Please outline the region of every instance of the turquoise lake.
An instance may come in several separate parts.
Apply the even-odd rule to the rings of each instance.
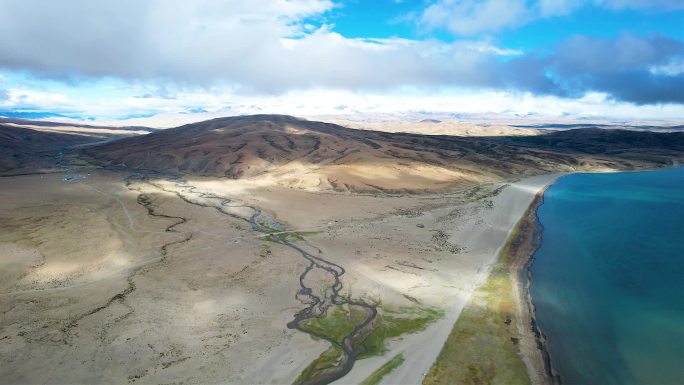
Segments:
[[[573,174],[562,177],[546,191],[544,201],[537,212],[543,229],[541,248],[534,255],[530,292],[535,305],[539,327],[548,339],[548,348],[554,368],[560,373],[563,384],[649,384],[684,384],[684,167],[662,171],[597,174]]]

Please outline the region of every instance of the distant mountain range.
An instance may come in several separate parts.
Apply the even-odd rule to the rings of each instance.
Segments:
[[[248,180],[259,183],[307,189],[364,192],[409,192],[431,191],[559,171],[626,170],[662,167],[684,163],[684,132],[656,132],[649,130],[625,130],[600,127],[556,127],[552,130],[498,126],[489,131],[469,130],[466,136],[418,134],[414,133],[368,130],[280,115],[250,115],[214,119],[170,129],[155,130],[144,127],[105,127],[20,119],[0,118],[0,172],[6,175],[50,169],[54,171],[55,154],[76,148],[91,161],[104,166],[165,173]],[[422,125],[442,125],[440,121],[416,123]]]

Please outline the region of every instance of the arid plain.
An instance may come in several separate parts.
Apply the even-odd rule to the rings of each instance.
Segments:
[[[403,122],[398,129],[364,130],[284,116],[262,115],[219,119],[168,129],[38,126],[30,122],[2,122],[3,141],[0,186],[0,378],[9,383],[80,383],[379,384],[451,383],[449,375],[433,367],[464,308],[491,305],[475,292],[486,282],[514,228],[541,189],[562,173],[660,168],[680,164],[684,158],[684,134],[590,128],[567,130],[523,129],[502,125],[489,127],[444,123],[434,135],[415,134],[423,129]],[[474,366],[491,367],[515,380],[522,370],[526,382],[544,381],[533,346],[516,343],[528,329],[524,317],[516,317],[515,304],[494,309],[503,332],[511,334],[498,349],[513,353],[519,369],[498,368],[494,356],[481,358]]]

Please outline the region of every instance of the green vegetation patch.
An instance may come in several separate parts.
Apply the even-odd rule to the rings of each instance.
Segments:
[[[331,346],[324,352],[306,368],[302,372],[295,381],[294,385],[305,383],[312,378],[318,373],[337,366],[342,358],[342,349],[334,345]]]
[[[344,306],[335,306],[328,309],[327,313],[305,321],[302,325],[306,330],[316,335],[329,337],[340,344],[344,337],[352,333],[356,325],[362,323],[367,316],[367,312],[365,309],[355,306],[342,305]]]
[[[378,369],[371,374],[370,376],[360,383],[360,385],[375,385],[379,384],[383,377],[391,372],[402,364],[403,364],[404,360],[403,354],[400,353],[394,357]]]
[[[506,265],[500,262],[494,266],[486,284],[475,292],[472,300],[464,309],[456,323],[436,361],[423,382],[424,385],[453,384],[475,385],[498,384],[530,384],[527,369],[520,355],[517,344],[520,337],[516,327],[514,290],[509,271]]]
[[[378,305],[378,314],[369,332],[364,339],[355,342],[354,346],[357,347],[361,346],[363,352],[356,358],[361,359],[382,354],[386,351],[385,344],[386,339],[398,337],[404,334],[411,334],[425,329],[427,325],[436,320],[443,317],[444,313],[439,309],[424,307],[402,307],[394,308]]]
[[[293,241],[292,240],[292,239],[297,240],[303,240],[305,236],[313,235],[317,235],[318,234],[323,233],[323,231],[291,231],[293,232],[288,232],[280,234],[279,235],[287,240]]]
[[[492,189],[489,187],[477,186],[467,191],[464,195],[468,200],[473,200],[477,201],[488,200],[499,195],[509,184],[505,184],[494,189]],[[489,205],[489,203],[486,204]]]
[[[274,235],[268,235],[263,238],[266,241],[276,243],[280,243],[275,237]]]
[[[353,342],[354,350],[359,352],[355,358],[360,359],[381,355],[386,352],[385,343],[387,339],[423,330],[428,324],[442,317],[444,313],[440,310],[426,307],[390,307],[379,304],[375,306],[379,313],[374,321],[357,336]],[[315,336],[324,336],[337,342],[304,370],[295,383],[301,383],[305,380],[314,378],[320,373],[339,361],[339,357],[334,358],[335,353],[342,354],[339,346],[346,335],[350,335],[358,325],[365,321],[369,311],[359,306],[343,305],[329,308],[326,314],[306,321],[301,326]]]
[[[269,234],[263,237],[263,239],[270,242],[279,243],[278,238],[279,238],[286,242],[292,243],[292,242],[304,240],[304,236],[310,235],[314,235],[322,233],[324,231],[280,231],[265,225],[262,225],[263,228],[267,230]]]

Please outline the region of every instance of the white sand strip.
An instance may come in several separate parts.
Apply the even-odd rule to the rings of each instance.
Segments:
[[[511,231],[534,199],[535,194],[556,177],[558,173],[527,178],[511,184],[493,199],[494,205],[493,210],[481,210],[477,218],[473,218],[450,234],[450,239],[453,243],[467,246],[462,258],[472,265],[468,269],[471,273],[460,275],[460,286],[465,288],[460,295],[449,294],[448,306],[445,317],[429,326],[425,331],[407,336],[403,340],[392,343],[384,356],[357,361],[353,370],[345,377],[335,382],[335,384],[358,384],[395,355],[403,352],[405,363],[383,378],[382,384],[420,384],[440,352],[458,317],[475,290],[486,281],[490,267],[496,260]]]

